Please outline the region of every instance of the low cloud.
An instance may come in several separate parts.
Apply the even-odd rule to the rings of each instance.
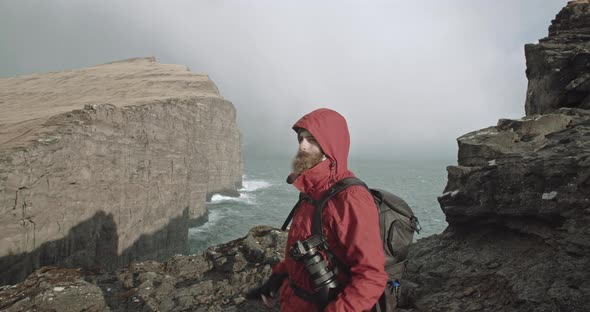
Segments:
[[[353,154],[374,153],[393,155],[402,151],[451,154],[456,150],[455,139],[464,133],[495,124],[499,118],[517,118],[524,115],[524,103],[526,87],[524,45],[546,36],[549,24],[566,1],[544,0],[502,0],[487,2],[461,0],[443,1],[295,1],[66,1],[5,1],[0,4],[0,77],[6,77],[34,72],[53,71],[82,67],[138,56],[156,56],[160,62],[185,64],[195,72],[206,72],[219,87],[223,96],[234,103],[247,150],[294,152],[296,141],[290,127],[302,115],[316,108],[329,107],[341,112],[348,120],[351,133]]]

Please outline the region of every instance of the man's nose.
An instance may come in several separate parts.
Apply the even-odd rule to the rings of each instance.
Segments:
[[[309,143],[304,137],[299,144],[299,146],[300,150],[304,151],[308,151],[307,150],[309,146]]]

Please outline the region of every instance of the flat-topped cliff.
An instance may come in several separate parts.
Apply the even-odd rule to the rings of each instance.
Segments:
[[[58,265],[72,267],[104,266],[112,268],[136,259],[158,259],[187,251],[188,224],[206,215],[205,201],[208,194],[234,191],[241,186],[242,170],[240,139],[234,106],[222,97],[214,83],[205,75],[191,73],[185,66],[158,64],[154,58],[137,58],[81,69],[0,79],[0,222],[0,283],[10,283],[22,280],[31,271],[44,265]]]

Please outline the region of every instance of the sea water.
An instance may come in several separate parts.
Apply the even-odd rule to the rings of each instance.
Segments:
[[[298,198],[298,192],[295,187],[286,183],[286,178],[290,171],[290,156],[261,155],[253,156],[244,155],[244,164],[243,188],[239,190],[240,197],[229,197],[215,194],[207,204],[208,212],[208,221],[201,225],[189,229],[190,252],[197,253],[204,250],[208,247],[233,240],[245,236],[252,227],[259,225],[269,225],[280,228]],[[412,208],[422,227],[420,234],[415,235],[415,239],[442,232],[447,226],[444,216],[437,201],[437,196],[441,195],[446,184],[447,178],[446,167],[454,163],[453,157],[445,156],[428,158],[418,157],[379,160],[362,158],[349,160],[349,168],[370,187],[385,189],[404,199]]]

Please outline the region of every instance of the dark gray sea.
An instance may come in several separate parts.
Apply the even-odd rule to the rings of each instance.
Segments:
[[[289,156],[255,155],[244,154],[244,165],[243,187],[240,191],[241,196],[236,198],[214,195],[207,205],[209,212],[208,221],[202,225],[189,229],[190,252],[197,253],[211,246],[245,236],[249,229],[257,225],[270,225],[279,228],[297,200],[298,193],[292,185],[287,184],[285,180],[290,170],[290,160]],[[417,239],[442,232],[448,226],[436,198],[442,194],[447,181],[446,166],[456,163],[456,158],[449,155],[433,157],[411,157],[395,160],[349,159],[349,168],[369,186],[388,190],[404,199],[412,208],[418,218],[423,230],[414,238]]]

